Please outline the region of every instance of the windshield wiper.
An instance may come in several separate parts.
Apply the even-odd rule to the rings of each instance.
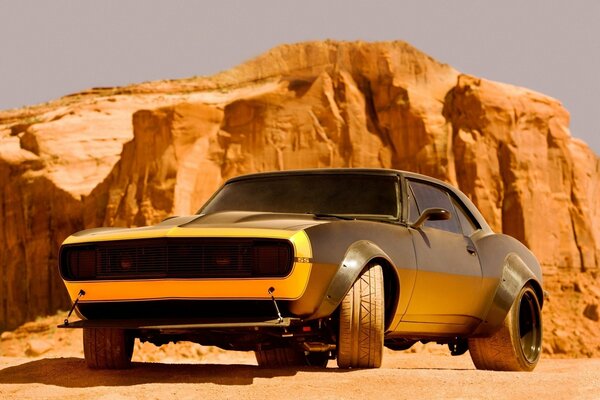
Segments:
[[[357,218],[350,216],[337,214],[323,213],[308,213],[314,215],[315,218],[319,219],[323,219],[332,218],[344,220],[354,220]]]

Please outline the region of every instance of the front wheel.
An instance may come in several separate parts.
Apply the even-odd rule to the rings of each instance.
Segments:
[[[379,368],[382,362],[384,325],[384,304],[383,271],[380,265],[374,264],[368,266],[362,273],[341,302],[339,316],[338,349],[337,363],[340,368]]]
[[[130,367],[134,344],[134,337],[128,332],[122,329],[108,328],[84,328],[83,331],[84,356],[88,367],[94,369],[124,369]]]
[[[468,343],[469,351],[474,364],[477,369],[509,371],[532,371],[538,363],[541,354],[542,342],[542,322],[540,305],[536,294],[531,286],[526,285],[521,290],[511,307],[500,329],[491,336],[483,338],[469,338]]]

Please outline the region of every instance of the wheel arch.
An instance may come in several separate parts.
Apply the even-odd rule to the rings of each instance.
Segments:
[[[384,313],[385,327],[386,331],[389,327],[395,315],[398,305],[400,290],[400,283],[396,268],[389,259],[378,256],[370,260],[368,263],[363,266],[363,270],[370,264],[377,264],[381,265],[383,272],[384,294],[384,300],[385,308]]]
[[[368,265],[375,263],[381,265],[383,271],[385,308],[385,328],[387,330],[396,312],[400,290],[400,282],[397,270],[390,257],[378,246],[374,243],[368,240],[360,240],[350,245],[345,254],[345,255],[327,289],[322,303],[314,314],[309,317],[309,319],[320,318],[330,315],[336,310],[356,280]]]
[[[497,328],[501,326],[517,296],[525,285],[531,285],[538,299],[541,309],[544,299],[544,293],[541,282],[538,279],[535,274],[518,254],[514,253],[510,253],[505,258],[502,265],[502,271],[500,279],[493,298],[481,323],[472,336],[485,336],[494,332]]]

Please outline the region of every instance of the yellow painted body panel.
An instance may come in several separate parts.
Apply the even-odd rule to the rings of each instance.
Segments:
[[[453,275],[454,274],[418,270],[417,283],[413,292],[410,304],[402,320],[404,322],[415,322],[456,323],[461,324],[464,316],[476,317],[482,314],[480,298],[483,278],[479,276]]]
[[[485,314],[487,303],[481,301],[481,298],[491,298],[494,290],[497,285],[497,279],[474,276],[463,276],[425,271],[418,271],[419,279],[427,283],[424,290],[412,294],[409,307],[399,323],[393,329],[395,333],[408,334],[421,334],[426,335],[451,333],[456,334],[465,333],[471,331],[474,324],[480,322],[478,317]]]
[[[410,301],[412,294],[412,288],[413,288],[417,273],[417,269],[405,269],[401,268],[397,270],[399,276],[400,286],[398,303],[395,314],[389,324],[389,328],[392,329],[397,326],[400,322],[405,313]],[[407,289],[404,288],[411,288]]]
[[[449,334],[458,335],[465,334],[471,331],[473,327],[477,322],[475,319],[464,317],[464,323],[449,324],[422,322],[400,322],[395,330],[395,334],[400,334],[400,337],[404,337],[414,335],[420,337],[429,337],[444,336]]]
[[[219,238],[234,237],[265,238],[286,239],[299,242],[297,250],[307,252],[312,258],[312,252],[306,234],[302,231],[294,231],[278,229],[236,228],[192,228],[170,227],[171,228],[160,229],[156,228],[150,229],[132,229],[116,230],[115,232],[107,231],[78,236],[70,236],[62,244],[70,244],[135,239],[141,239],[165,237],[212,237]],[[298,233],[305,238],[302,240],[296,236]],[[307,257],[304,255],[296,254],[297,257]]]
[[[161,230],[108,232],[94,236],[69,237],[64,244],[162,237],[241,237],[287,239],[293,244],[295,260],[291,273],[287,277],[275,278],[189,279],[124,280],[64,281],[70,296],[74,302],[81,289],[86,293],[79,302],[152,300],[161,299],[269,299],[268,288],[275,288],[275,296],[279,299],[289,300],[298,299],[305,292],[312,268],[312,251],[308,237],[304,231],[258,229],[186,228],[175,228]]]

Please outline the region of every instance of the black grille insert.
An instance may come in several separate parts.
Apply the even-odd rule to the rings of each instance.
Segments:
[[[61,275],[67,280],[90,280],[176,278],[240,278],[263,277],[281,277],[289,274],[293,264],[293,252],[291,243],[285,240],[270,239],[206,238],[162,238],[158,239],[139,239],[81,245],[66,245],[61,248],[60,261]]]

